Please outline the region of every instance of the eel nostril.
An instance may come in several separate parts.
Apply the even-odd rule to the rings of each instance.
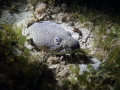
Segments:
[[[80,45],[78,41],[77,42],[76,41],[72,47],[71,47],[73,50],[81,48],[80,47]]]

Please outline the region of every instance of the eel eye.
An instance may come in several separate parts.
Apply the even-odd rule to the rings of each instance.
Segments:
[[[54,42],[58,45],[60,44],[62,40],[61,39],[61,38],[57,36],[54,38]]]

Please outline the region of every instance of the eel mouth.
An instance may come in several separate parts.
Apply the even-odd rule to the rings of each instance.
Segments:
[[[69,47],[65,48],[64,49],[60,51],[60,53],[64,53],[68,54],[73,53],[79,49],[79,48],[71,50],[73,49]]]
[[[67,54],[76,53],[74,52],[80,48],[78,47],[67,47],[69,46],[62,48],[61,46],[61,49],[56,49],[58,50],[54,49],[56,50],[51,50],[48,52],[55,54]]]
[[[62,53],[72,53],[72,49],[69,47],[63,49],[59,52]]]
[[[63,49],[59,52],[62,53],[73,53],[80,48],[79,42],[77,42],[74,46],[70,47],[70,46],[63,47]]]

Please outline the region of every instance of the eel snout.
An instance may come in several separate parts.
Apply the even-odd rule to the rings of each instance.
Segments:
[[[71,47],[72,50],[75,50],[80,48],[80,45],[78,41],[75,41]]]

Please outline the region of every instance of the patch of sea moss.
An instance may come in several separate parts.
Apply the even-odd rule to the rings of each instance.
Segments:
[[[0,12],[4,11],[2,10],[6,10],[6,9],[10,11],[10,13],[17,13],[21,11],[20,8],[21,10],[20,6],[23,5],[24,2],[24,4],[27,3],[27,0],[0,0]]]

